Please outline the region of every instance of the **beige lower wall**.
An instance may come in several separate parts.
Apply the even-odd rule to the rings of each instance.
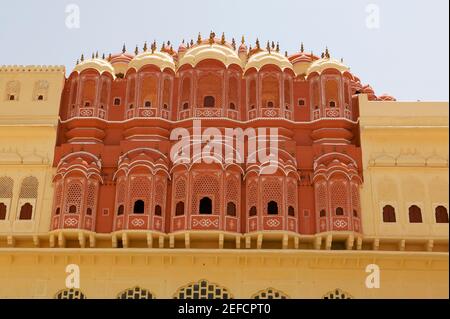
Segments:
[[[171,298],[179,288],[189,283],[205,279],[228,289],[235,298],[249,298],[258,291],[271,287],[281,290],[291,298],[320,298],[328,292],[338,288],[349,293],[355,298],[449,298],[449,286],[448,253],[374,252],[342,251],[258,251],[126,249],[86,249],[82,250],[54,249],[0,249],[0,298],[53,298],[56,293],[65,287],[66,274],[65,269],[68,264],[77,264],[80,268],[81,291],[89,298],[114,298],[123,290],[137,286],[148,289],[158,298]],[[368,289],[365,285],[367,274],[364,270],[368,264],[377,264],[381,270],[381,287],[377,289]]]

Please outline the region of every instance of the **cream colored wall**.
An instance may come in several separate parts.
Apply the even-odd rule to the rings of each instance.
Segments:
[[[65,72],[64,67],[8,67],[0,67],[0,177],[7,176],[14,180],[13,195],[8,211],[6,220],[0,221],[0,234],[43,233],[48,232],[49,228],[53,192],[52,187],[53,170],[52,165],[56,140],[57,127],[61,94],[63,88]],[[39,182],[38,195],[31,222],[17,220],[20,208],[19,199],[20,188],[22,180],[29,176],[35,176]],[[7,97],[7,86],[10,81],[18,81],[20,88],[19,94],[14,101],[9,101]],[[36,82],[42,80],[48,81],[48,89],[43,101],[36,101]]]
[[[249,298],[258,291],[271,287],[282,291],[292,298],[320,298],[328,292],[339,288],[356,298],[448,298],[448,255],[444,253],[412,253],[408,254],[387,252],[303,251],[266,251],[188,250],[147,250],[143,249],[109,250],[87,249],[82,250],[52,249],[39,249],[7,250],[0,250],[0,298],[53,298],[58,291],[65,289],[66,269],[67,264],[77,264],[80,268],[80,290],[89,298],[115,298],[120,291],[137,286],[150,290],[157,298],[172,298],[176,291],[184,285],[204,279],[228,289],[234,298]],[[366,268],[370,264],[377,264],[380,268],[380,289],[366,289],[365,281],[367,277]]]
[[[364,183],[362,189],[363,232],[366,236],[403,238],[408,239],[416,238],[441,239],[448,242],[449,224],[436,224],[434,210],[436,206],[441,205],[449,208],[448,156],[449,152],[448,139],[448,124],[449,108],[448,103],[428,102],[370,102],[365,95],[360,97],[360,114],[361,142],[364,176]],[[412,205],[417,205],[422,209],[423,223],[419,224],[410,224],[408,217],[408,208]],[[387,204],[392,205],[396,210],[397,223],[384,223],[382,219],[382,207]]]

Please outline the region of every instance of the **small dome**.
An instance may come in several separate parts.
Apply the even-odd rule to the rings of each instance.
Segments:
[[[382,95],[377,98],[381,101],[396,101],[396,99],[392,96],[389,95],[385,93],[385,94]]]
[[[245,72],[251,68],[255,68],[256,70],[260,70],[263,66],[268,65],[275,65],[279,67],[283,71],[287,68],[293,70],[293,67],[289,60],[283,55],[277,52],[260,51],[260,52],[253,54],[249,59],[244,72]]]
[[[115,75],[120,73],[125,74],[129,63],[134,57],[134,55],[126,53],[119,53],[121,54],[117,54],[110,56],[109,60],[115,71]]]
[[[101,75],[105,72],[106,72],[110,73],[113,77],[115,76],[115,72],[113,66],[106,60],[101,59],[97,58],[93,58],[95,59],[90,59],[83,61],[77,65],[75,67],[73,71],[76,72],[80,73],[84,71],[84,70],[91,69],[97,70]]]
[[[167,53],[163,52],[155,51],[154,53],[150,52],[145,52],[141,53],[134,57],[128,65],[128,70],[133,68],[138,72],[143,66],[148,65],[154,65],[158,67],[162,71],[167,68],[171,69],[175,72],[176,67],[172,56]]]
[[[179,67],[185,64],[189,64],[194,67],[200,62],[207,59],[219,60],[227,67],[232,64],[238,65],[242,67],[242,63],[236,52],[231,48],[229,46],[215,43],[211,44],[200,44],[195,46],[191,48],[186,51],[184,56],[180,59],[179,63]]]
[[[320,73],[327,69],[335,69],[340,71],[341,72],[347,71],[350,69],[340,61],[337,60],[332,58],[323,58],[315,61],[310,66],[307,71],[307,74],[312,74],[310,73],[316,72]]]

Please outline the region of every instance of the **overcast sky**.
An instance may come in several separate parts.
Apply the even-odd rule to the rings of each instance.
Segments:
[[[252,45],[258,36],[263,44],[268,40],[280,41],[281,51],[298,52],[301,42],[305,42],[305,49],[320,54],[327,45],[333,57],[344,59],[354,74],[360,77],[363,83],[371,84],[377,94],[388,93],[402,100],[431,100],[448,101],[449,91],[449,0],[306,0],[171,0],[151,1],[129,0],[124,1],[104,0],[39,0],[15,0],[0,2],[0,65],[19,64],[38,64],[65,65],[67,74],[72,69],[77,58],[83,53],[87,56],[98,50],[100,54],[119,52],[124,41],[132,52],[137,43],[141,49],[144,41],[171,41],[176,49],[182,39],[196,38],[199,31],[206,37],[212,29],[217,34],[224,32],[228,38],[235,37],[238,41],[243,34]],[[69,4],[75,4],[79,9],[79,29],[74,16],[75,12]]]

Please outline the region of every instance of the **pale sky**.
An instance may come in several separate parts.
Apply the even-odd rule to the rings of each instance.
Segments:
[[[339,58],[343,57],[345,62],[364,84],[370,84],[378,95],[388,93],[402,100],[449,101],[449,0],[443,0],[270,0],[171,0],[153,1],[131,0],[122,1],[106,0],[15,0],[0,2],[0,65],[29,64],[65,65],[67,75],[71,71],[77,58],[83,53],[89,58],[95,50],[105,54],[119,52],[124,42],[131,53],[137,43],[141,49],[144,42],[156,39],[159,45],[164,41],[170,40],[176,49],[183,39],[195,39],[200,31],[206,38],[212,29],[217,34],[224,32],[229,40],[234,36],[238,42],[243,34],[253,45],[258,36],[264,48],[267,40],[279,41],[283,53],[286,49],[290,54],[298,51],[303,40],[306,50],[319,54],[328,46],[333,57]],[[80,28],[71,28],[66,27],[66,7],[70,4],[76,4],[80,10]],[[379,19],[371,19],[377,15],[373,8],[379,12]]]

